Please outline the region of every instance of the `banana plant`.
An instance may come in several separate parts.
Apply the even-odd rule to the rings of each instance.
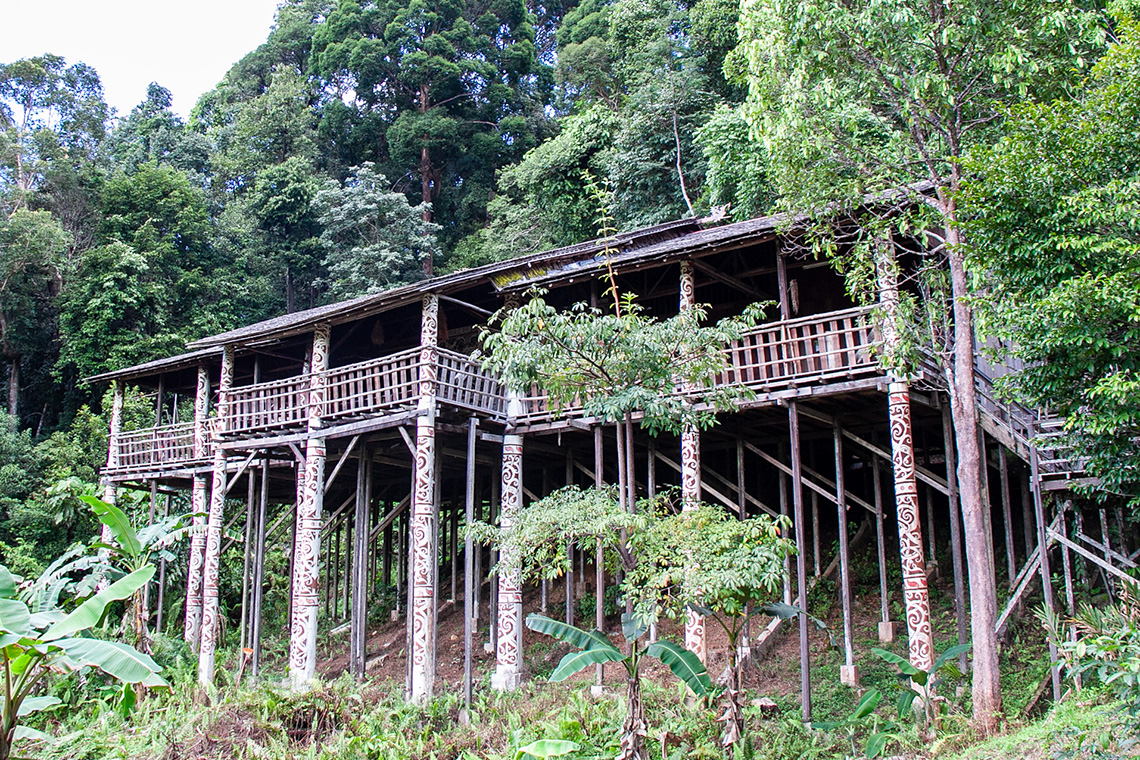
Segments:
[[[928,670],[918,669],[906,659],[892,652],[879,648],[872,648],[872,652],[881,659],[896,666],[901,685],[897,705],[900,718],[912,709],[917,699],[922,711],[923,725],[932,727],[937,731],[940,723],[939,701],[934,698],[940,685],[947,679],[959,680],[965,678],[954,660],[971,648],[969,644],[960,644],[948,648],[939,655]]]
[[[130,597],[151,579],[155,571],[152,565],[131,572],[84,601],[69,613],[58,606],[58,593],[21,595],[16,578],[0,564],[0,665],[3,675],[0,709],[0,760],[10,760],[13,743],[22,740],[51,740],[44,733],[20,725],[21,719],[30,714],[55,706],[60,700],[51,696],[34,696],[50,672],[70,672],[85,667],[93,667],[126,684],[142,684],[149,687],[169,687],[160,674],[160,668],[150,657],[123,643],[92,638],[88,634],[103,618],[110,604]],[[29,589],[55,586],[47,582],[33,585]]]
[[[113,544],[96,544],[95,547],[106,551],[111,566],[109,574],[113,577],[130,573],[150,565],[155,556],[170,561],[176,559],[169,549],[196,530],[204,530],[204,526],[187,525],[188,516],[170,516],[136,530],[124,511],[91,495],[84,495],[79,498],[91,507],[100,521],[107,526],[114,540]],[[139,588],[131,598],[131,617],[135,646],[149,652],[149,633],[147,629],[148,612],[143,597],[143,589]]]
[[[880,756],[890,740],[897,739],[900,730],[898,725],[889,719],[881,723],[874,711],[883,697],[882,692],[877,689],[871,689],[864,693],[853,712],[842,720],[811,722],[811,728],[824,731],[841,730],[846,733],[853,757],[859,756],[856,740],[857,736],[864,729],[869,728],[871,732],[866,741],[863,756],[871,760]]]
[[[640,641],[649,629],[635,614],[625,613],[622,617],[622,634],[629,646],[628,654],[597,630],[587,631],[572,625],[537,614],[528,615],[526,627],[578,648],[564,656],[549,678],[553,681],[561,681],[590,666],[610,662],[620,663],[627,672],[627,713],[623,723],[618,760],[648,760],[643,740],[648,730],[641,693],[640,669],[645,656],[661,660],[696,696],[707,697],[713,692],[713,686],[704,665],[696,655],[671,642],[658,640],[642,648]]]

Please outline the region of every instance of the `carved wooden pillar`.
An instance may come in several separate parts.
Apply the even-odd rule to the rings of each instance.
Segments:
[[[883,308],[882,339],[889,367],[888,402],[894,481],[910,662],[919,669],[926,670],[933,665],[933,644],[922,532],[919,513],[908,381],[900,374],[894,365],[899,344],[897,324],[899,300],[897,265],[891,245],[888,241],[879,247],[880,256],[877,265],[881,304]]]
[[[309,388],[307,430],[310,436],[306,441],[304,474],[297,506],[292,577],[292,604],[290,626],[289,661],[289,678],[294,690],[305,688],[312,679],[315,671],[319,586],[320,538],[324,495],[326,442],[320,434],[323,424],[326,378],[329,362],[330,325],[322,324],[314,328],[309,369]]]
[[[412,701],[422,702],[432,696],[436,671],[434,658],[437,549],[435,523],[436,476],[435,415],[437,389],[438,339],[438,295],[426,295],[423,299],[421,329],[419,417],[416,426],[415,479],[413,492],[410,535],[411,587],[412,598],[409,607],[411,631],[411,675],[410,694]]]
[[[198,681],[203,685],[212,684],[215,668],[216,639],[218,632],[219,599],[218,594],[221,534],[224,516],[223,512],[226,493],[226,455],[220,444],[220,439],[226,430],[228,411],[228,393],[232,385],[234,370],[234,350],[232,346],[226,346],[223,351],[219,388],[218,414],[215,422],[212,484],[206,534],[202,579],[202,619],[200,636]]]
[[[498,583],[498,603],[497,607],[498,633],[496,645],[496,669],[492,679],[492,687],[498,690],[514,690],[520,686],[522,674],[522,611],[520,573],[516,558],[504,552],[500,557],[500,569]],[[522,506],[522,437],[508,432],[503,439],[500,527],[507,530],[512,526]],[[508,417],[516,416],[519,403],[517,396],[511,396]]]
[[[206,476],[196,473],[193,477],[191,496],[192,525],[196,529],[192,532],[190,543],[185,611],[184,637],[194,650],[198,651],[202,617],[202,576],[206,538],[202,528],[205,524],[205,515],[208,509]],[[207,447],[207,419],[210,391],[210,377],[207,368],[200,364],[198,368],[196,393],[194,407],[193,453],[196,463],[206,459]]]
[[[119,464],[119,443],[122,426],[122,420],[125,392],[124,381],[116,379],[113,384],[112,406],[109,423],[108,454],[106,465],[106,472],[103,478],[103,501],[112,505],[116,503],[117,495],[117,489],[114,482],[110,477],[110,472],[118,468]],[[113,540],[113,536],[108,526],[103,525],[101,532],[101,542],[107,544]]]
[[[684,510],[694,509],[701,501],[701,481],[700,436],[699,430],[695,425],[687,424],[682,428],[681,441],[682,505]],[[702,662],[707,662],[707,643],[703,617],[689,609],[686,613],[685,632],[685,647],[698,655]],[[695,286],[692,263],[686,260],[680,263],[680,293],[679,310],[684,311],[695,307]]]

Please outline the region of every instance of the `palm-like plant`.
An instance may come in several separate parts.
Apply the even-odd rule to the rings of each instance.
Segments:
[[[537,614],[529,615],[525,624],[536,632],[549,635],[579,649],[565,655],[550,676],[550,681],[561,681],[590,666],[610,662],[620,663],[626,670],[627,693],[626,716],[623,723],[618,760],[643,760],[648,757],[644,748],[644,740],[648,727],[641,695],[640,668],[645,657],[660,659],[697,696],[706,697],[712,693],[713,687],[705,666],[695,654],[671,642],[658,640],[641,647],[641,640],[649,629],[635,614],[625,613],[622,617],[622,633],[628,645],[628,652],[623,651],[598,630],[589,631]]]
[[[93,638],[88,634],[103,618],[109,605],[132,596],[149,581],[155,572],[153,566],[146,566],[129,573],[84,601],[70,612],[65,612],[58,603],[60,592],[68,583],[44,578],[21,589],[16,579],[4,566],[0,566],[0,666],[4,670],[0,707],[0,760],[9,760],[14,742],[23,739],[49,739],[46,735],[18,724],[26,715],[52,707],[61,700],[51,696],[34,696],[50,672],[69,672],[84,667],[94,667],[127,684],[142,684],[149,687],[168,687],[160,674],[160,667],[147,655],[126,644]]]

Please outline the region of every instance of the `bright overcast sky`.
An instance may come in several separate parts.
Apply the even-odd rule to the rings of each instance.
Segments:
[[[173,111],[186,117],[201,94],[213,88],[233,64],[268,38],[278,0],[6,0],[0,0],[0,17],[7,32],[0,36],[0,64],[47,53],[63,56],[69,65],[81,61],[93,66],[100,75],[107,103],[123,117],[144,99],[148,83],[156,82],[173,92]]]

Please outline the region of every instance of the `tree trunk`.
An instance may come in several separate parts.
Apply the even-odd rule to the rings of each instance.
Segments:
[[[972,685],[973,717],[976,728],[988,735],[995,731],[1002,706],[1000,693],[998,647],[994,632],[997,614],[996,578],[990,517],[982,486],[977,396],[974,380],[974,338],[968,279],[961,248],[961,237],[953,198],[945,201],[946,241],[953,296],[953,337],[952,358],[946,368],[957,454],[957,476],[964,529],[969,584],[973,657],[973,676]]]
[[[295,288],[293,276],[291,270],[287,267],[285,274],[286,304],[287,313],[292,313],[296,311],[296,307]]]
[[[9,421],[9,427],[14,433],[18,426],[18,408],[20,373],[20,355],[9,356],[8,410],[8,414],[12,417]]]
[[[649,760],[644,747],[645,736],[647,735],[647,725],[641,693],[639,677],[635,674],[627,676],[627,713],[623,723],[619,754],[615,760]]]

